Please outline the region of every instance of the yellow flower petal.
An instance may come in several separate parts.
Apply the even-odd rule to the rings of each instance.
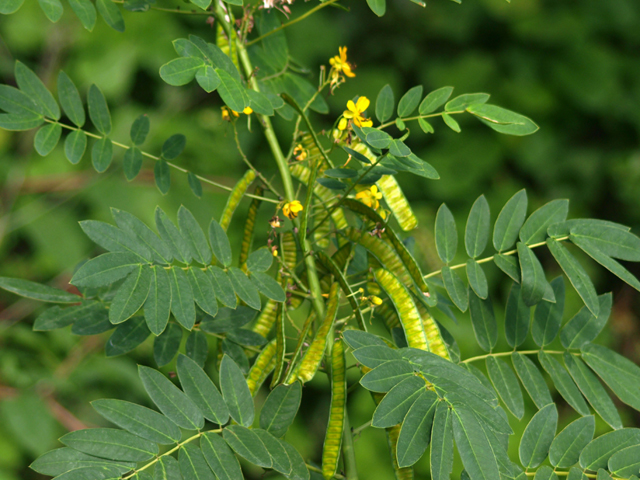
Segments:
[[[249,115],[254,112],[253,111],[250,107],[246,107],[243,109],[243,113],[247,115]]]
[[[347,126],[347,122],[348,123],[346,118],[341,118],[338,125],[338,129],[341,130],[345,130]]]
[[[362,97],[359,97],[356,104],[356,109],[357,107],[358,111],[362,113],[362,112],[366,111],[370,104],[370,100],[366,97],[364,96],[360,96]]]
[[[347,103],[347,109],[355,114],[356,114],[360,113],[356,106],[352,100],[349,100]]]

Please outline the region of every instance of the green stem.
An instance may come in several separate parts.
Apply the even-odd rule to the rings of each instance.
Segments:
[[[306,464],[308,470],[313,471],[318,473],[322,473],[322,469],[319,468],[309,464]],[[334,474],[333,478],[335,478],[339,480],[345,480],[346,477],[339,474]]]
[[[359,427],[355,428],[352,432],[352,436],[355,437],[359,435],[362,431],[371,426],[372,422],[371,420],[367,422]],[[357,363],[356,365],[351,366],[353,367],[357,367]]]
[[[438,117],[444,115],[442,114],[452,115],[465,113],[465,110],[461,111],[457,111],[449,112],[445,111],[426,115],[420,115],[412,117],[402,118],[400,119],[404,122],[411,121],[428,118]],[[383,129],[394,124],[395,126],[396,120],[384,123],[377,127],[379,129]]]
[[[286,200],[291,201],[295,199],[295,193],[290,170],[277,138],[270,117],[255,113],[263,126],[266,138],[279,170],[284,189]],[[305,261],[309,286],[312,293],[312,302],[314,309],[321,319],[324,315],[324,304],[314,257],[310,255],[311,249],[308,241],[303,241],[301,245]],[[254,70],[245,45],[236,37],[237,52],[250,88],[259,92],[258,82],[253,74]],[[229,38],[234,38],[232,24],[225,19],[225,12],[220,4],[220,0],[215,1],[215,11],[216,17],[226,31]],[[232,10],[228,10],[229,18],[233,23]]]
[[[169,455],[180,449],[184,445],[193,441],[197,439],[201,436],[206,433],[218,433],[222,431],[222,429],[217,429],[204,432],[200,432],[193,436],[178,444],[173,448],[159,456],[142,467],[133,471],[132,473],[122,478],[122,480],[126,480],[133,477],[139,472],[145,470],[153,465],[158,462],[161,458]]]
[[[496,255],[492,255],[492,256],[477,260],[477,264],[486,263],[492,261]],[[441,270],[437,270],[430,273],[424,276],[425,279],[436,276],[441,274]],[[539,243],[528,245],[529,248],[536,248],[542,246],[546,244],[546,242],[539,242]],[[458,264],[450,267],[451,270],[453,270],[461,268],[466,267],[466,263]],[[500,255],[513,255],[517,253],[516,249],[502,253]],[[555,239],[557,241],[561,241],[568,240],[570,236],[566,236]]]
[[[315,7],[308,11],[304,14],[270,31],[247,43],[246,46],[250,46],[277,32],[282,30],[292,25],[301,21],[318,11],[338,1],[339,0],[328,0]]]
[[[343,435],[342,451],[343,455],[345,470],[345,476],[347,480],[358,480],[358,477],[353,438],[348,414],[345,410],[345,415]]]
[[[82,131],[86,136],[97,139],[102,139],[104,137],[70,125],[64,124],[60,122],[46,118],[45,119],[46,122],[60,125],[63,128],[76,131]],[[227,191],[232,191],[234,188],[220,184],[200,175],[194,174],[199,180],[203,182]],[[245,196],[276,204],[280,202],[271,198],[245,193]],[[167,165],[183,173],[194,173],[171,162],[166,162]],[[159,162],[160,157],[151,154],[143,151],[140,153],[146,157]],[[127,150],[133,147],[112,140],[112,144]]]
[[[487,354],[469,358],[459,363],[470,363],[476,361],[485,359],[489,357],[496,357],[509,356],[515,353],[519,353],[523,355],[533,355],[537,354],[541,351],[543,351],[548,354],[552,354],[563,355],[566,351],[554,351],[546,350],[540,349],[542,350],[513,351],[508,352],[492,353]],[[574,355],[580,355],[577,353],[568,352]]]

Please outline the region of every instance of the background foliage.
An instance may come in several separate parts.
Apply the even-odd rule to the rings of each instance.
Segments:
[[[442,177],[438,182],[399,176],[421,223],[414,236],[427,264],[439,269],[431,232],[437,206],[445,200],[462,228],[472,201],[484,191],[495,214],[513,193],[526,185],[532,209],[553,198],[571,198],[572,215],[604,218],[632,226],[635,232],[640,226],[637,183],[640,178],[640,64],[634,56],[640,46],[640,6],[628,0],[555,2],[516,0],[510,5],[498,0],[468,1],[463,7],[442,1],[432,2],[424,10],[407,2],[390,4],[386,17],[377,19],[362,2],[347,2],[353,13],[326,10],[287,30],[292,57],[315,75],[318,66],[334,55],[339,45],[349,45],[349,59],[357,64],[357,82],[345,84],[328,102],[335,116],[356,93],[373,99],[382,85],[389,82],[397,93],[422,83],[426,90],[452,84],[458,92],[489,91],[493,101],[533,118],[542,128],[536,135],[522,138],[495,135],[476,122],[462,120],[463,137],[436,123],[437,136],[412,138],[414,152],[434,165]],[[245,169],[234,147],[232,130],[221,120],[218,100],[207,98],[197,86],[177,88],[166,85],[157,75],[158,68],[175,56],[170,40],[191,33],[211,35],[205,17],[171,16],[155,12],[138,15],[126,12],[127,36],[116,33],[99,20],[94,33],[87,33],[72,14],[65,14],[58,24],[50,24],[33,1],[27,1],[20,11],[0,22],[0,74],[3,83],[10,83],[15,56],[50,82],[61,68],[84,87],[96,82],[107,96],[113,111],[114,137],[126,138],[131,121],[141,113],[149,114],[154,130],[145,147],[155,152],[178,125],[189,141],[180,163],[230,186]],[[109,206],[130,211],[151,224],[155,205],[174,213],[183,202],[204,225],[221,211],[226,197],[219,191],[207,190],[202,201],[189,194],[185,178],[175,177],[171,191],[163,198],[154,186],[152,171],[145,172],[128,189],[118,168],[98,177],[86,162],[73,167],[64,158],[61,144],[52,155],[42,159],[32,149],[30,135],[0,131],[0,275],[44,281],[60,275],[55,281],[65,285],[75,264],[95,249],[76,223],[85,217],[109,221]],[[106,338],[87,337],[79,342],[67,330],[42,333],[30,331],[37,305],[0,293],[0,480],[39,478],[25,467],[38,455],[56,446],[58,437],[69,429],[102,424],[87,402],[109,396],[142,403],[149,402],[137,377],[136,364],[153,365],[151,342],[130,355],[106,360],[102,346]],[[638,363],[637,304],[629,288],[589,262],[599,292],[613,290],[615,303],[610,328],[599,338]],[[321,439],[329,402],[311,383],[305,394],[304,407],[314,415],[301,415],[291,429],[291,440],[307,458],[322,449],[310,439]],[[382,431],[367,429],[356,442],[361,475],[374,479],[392,476]],[[369,394],[363,390],[350,397],[351,423],[356,426],[370,419],[373,407]],[[259,167],[270,161],[259,136],[240,131],[247,152]],[[474,354],[475,342],[467,319],[452,329],[466,357]],[[487,269],[492,290],[504,301],[508,293],[493,269]],[[568,288],[567,317],[578,309],[581,301]],[[560,428],[574,419],[575,412],[560,407]],[[255,245],[266,242],[266,218],[261,218],[258,233]],[[427,477],[426,457],[415,467],[419,478]],[[232,243],[240,241],[240,221],[230,229]],[[630,409],[623,420],[626,425],[639,423]],[[294,16],[312,5],[294,4]],[[288,133],[289,126],[276,122],[281,134]],[[325,388],[322,375],[313,381]],[[530,404],[525,419],[535,412]],[[319,435],[303,435],[308,428]]]

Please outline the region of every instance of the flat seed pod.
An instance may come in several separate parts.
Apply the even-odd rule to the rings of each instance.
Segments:
[[[330,413],[324,442],[322,458],[322,473],[325,479],[330,479],[335,475],[339,458],[345,419],[347,390],[346,389],[346,373],[345,366],[344,347],[341,340],[337,340],[333,346],[331,357],[331,398]]]
[[[242,269],[246,272],[246,262],[250,252],[254,233],[256,217],[261,201],[260,199],[254,198],[251,203],[246,217],[239,259],[239,263]],[[262,196],[264,191],[263,187],[257,187],[254,193],[257,196]]]
[[[226,231],[231,221],[233,215],[240,201],[246,192],[251,183],[255,180],[256,175],[253,170],[248,170],[235,186],[229,196],[220,221],[220,226]]]
[[[310,381],[315,375],[321,363],[326,347],[328,335],[335,320],[338,308],[340,292],[338,282],[334,282],[331,287],[325,317],[312,342],[294,372],[294,378],[299,380],[303,383]]]
[[[273,370],[275,365],[276,341],[275,339],[265,346],[255,360],[247,376],[247,385],[252,396],[255,396],[260,387],[264,382],[266,378]]]
[[[267,338],[275,323],[278,304],[279,303],[269,299],[262,309],[251,329],[253,331]]]
[[[425,330],[418,310],[406,287],[402,284],[394,274],[384,269],[377,269],[375,272],[376,279],[386,292],[394,304],[399,314],[401,324],[403,326],[409,347],[425,350],[429,350],[429,345],[427,339]]]
[[[417,227],[418,221],[400,186],[393,175],[383,175],[381,179],[376,183],[383,195],[384,199],[396,218],[403,231],[410,231]]]

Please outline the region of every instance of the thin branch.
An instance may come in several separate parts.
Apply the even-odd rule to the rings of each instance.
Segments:
[[[460,114],[465,113],[465,109],[461,111],[454,111],[450,112],[446,111],[425,115],[420,115],[412,117],[400,118],[403,122],[418,120],[423,119],[437,117],[441,116],[445,114],[450,115]],[[379,129],[383,129],[391,125],[395,125],[396,121],[391,121],[384,123],[377,127]]]
[[[486,263],[495,259],[495,255],[477,260],[477,263]],[[442,270],[438,270],[430,273],[424,276],[425,279],[436,276],[440,274]],[[529,248],[536,248],[542,246],[546,244],[546,242],[539,242],[539,243],[528,245]],[[451,270],[453,270],[461,268],[466,267],[466,263],[458,264],[450,267]],[[516,249],[502,253],[498,253],[501,255],[513,255],[517,253]],[[570,236],[566,236],[555,239],[557,241],[561,241],[568,240]]]
[[[519,353],[523,355],[535,355],[542,351],[548,354],[564,355],[565,351],[555,351],[540,349],[542,350],[512,351],[508,352],[492,353],[487,354],[469,358],[459,363],[470,363],[476,361],[485,359],[489,357],[496,357],[509,356],[515,353]],[[568,352],[574,355],[579,356],[580,354],[576,353]]]
[[[102,139],[103,137],[73,126],[61,123],[57,121],[45,118],[45,121],[49,123],[59,124],[63,128],[76,131],[82,131],[89,137],[97,139]],[[200,175],[194,174],[200,181],[230,192],[234,188],[220,184]],[[278,204],[279,200],[253,195],[246,192],[244,196],[251,198],[256,198],[268,202]],[[165,162],[171,167],[183,173],[194,173],[171,162]],[[142,151],[142,155],[158,162],[161,158],[146,152]],[[112,140],[112,144],[119,147],[127,150],[133,147],[129,146]]]

